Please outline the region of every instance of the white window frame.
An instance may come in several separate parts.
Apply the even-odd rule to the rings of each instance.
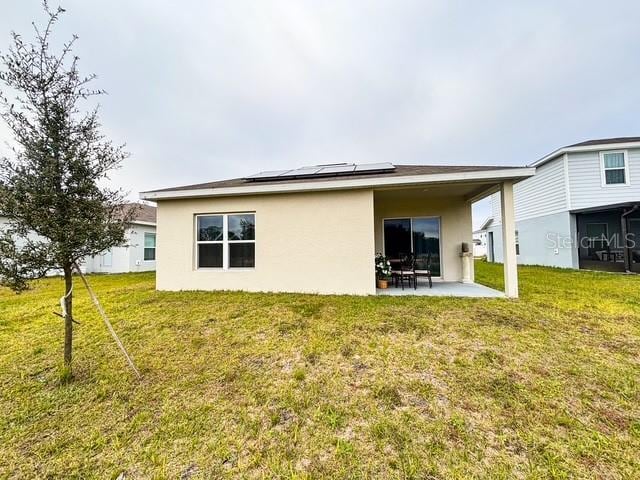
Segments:
[[[143,232],[143,259],[142,257],[143,262],[155,262],[157,257],[156,258],[157,248],[157,237],[155,232]],[[145,260],[145,250],[148,248],[153,248],[154,252],[154,259],[152,260]],[[146,247],[146,236],[151,234],[154,238],[154,247]]]
[[[256,212],[229,212],[227,213],[210,213],[196,214],[194,218],[194,252],[195,270],[239,271],[255,270],[255,252],[254,255],[254,267],[230,267],[230,250],[229,245],[235,243],[251,243],[255,244],[257,240],[228,240],[228,217],[238,215],[253,215],[254,219],[254,229],[257,221]],[[223,236],[222,240],[210,241],[198,241],[198,217],[209,217],[211,216],[219,216],[223,217]],[[222,253],[223,263],[222,267],[199,267],[199,251],[198,244],[222,244]]]
[[[388,217],[382,218],[382,247],[383,255],[386,255],[384,232],[384,224],[386,220],[398,220],[409,219],[411,227],[411,251],[414,252],[413,231],[413,219],[437,219],[439,231],[439,248],[440,270],[440,276],[433,278],[444,279],[444,270],[445,268],[442,254],[443,242],[442,221],[440,216],[426,215],[404,215],[406,216]]]
[[[608,150],[599,152],[601,172],[601,181],[602,187],[608,188],[613,187],[622,187],[630,185],[628,153],[628,150]],[[623,183],[610,184],[606,183],[606,176],[605,172],[608,170],[620,170],[623,168],[605,168],[605,154],[615,154],[617,153],[622,153],[624,161],[624,170],[625,182]]]

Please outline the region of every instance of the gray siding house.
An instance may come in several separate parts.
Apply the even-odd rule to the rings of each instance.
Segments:
[[[519,264],[546,265],[566,268],[640,272],[640,137],[626,137],[588,141],[560,148],[531,165],[536,168],[536,175],[514,185],[517,259]],[[500,223],[500,193],[494,193],[491,198],[492,212],[490,218],[483,226],[487,233],[487,257],[489,261],[502,262],[502,233]]]

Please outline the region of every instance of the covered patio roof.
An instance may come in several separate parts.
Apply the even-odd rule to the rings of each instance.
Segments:
[[[636,205],[640,204],[640,202],[622,202],[624,203],[619,203],[604,205],[599,205],[597,206],[571,210],[570,213],[591,213],[616,210],[621,210],[621,211],[632,208]]]

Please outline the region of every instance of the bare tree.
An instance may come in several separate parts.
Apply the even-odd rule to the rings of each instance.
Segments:
[[[77,262],[125,242],[125,228],[135,211],[123,208],[124,192],[102,186],[112,170],[119,167],[128,154],[101,134],[97,106],[81,109],[86,100],[106,92],[88,87],[96,75],[82,76],[78,70],[78,57],[71,52],[77,36],[63,45],[57,55],[50,45],[52,30],[64,12],[62,8],[50,9],[46,1],[42,4],[48,20],[42,28],[34,23],[35,37],[33,43],[25,42],[20,34],[12,33],[12,41],[8,51],[0,56],[0,87],[0,116],[6,123],[15,140],[10,158],[0,158],[0,213],[9,219],[8,227],[0,234],[0,282],[19,292],[27,288],[29,281],[43,276],[52,270],[61,270],[64,274],[65,289],[63,311],[65,319],[64,361],[69,370],[72,360],[73,318],[73,267]]]

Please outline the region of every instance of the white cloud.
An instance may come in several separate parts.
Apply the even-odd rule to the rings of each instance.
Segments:
[[[103,4],[78,0],[63,2],[68,11],[58,30],[61,39],[78,32],[82,70],[99,73],[99,84],[111,93],[102,99],[104,128],[116,142],[127,142],[132,156],[113,180],[132,191],[224,178],[266,169],[332,161],[392,161],[398,163],[465,163],[526,164],[558,146],[594,137],[640,134],[640,121],[634,111],[640,96],[636,83],[640,70],[638,18],[640,3],[633,1],[598,2],[594,1],[480,2],[432,1],[315,1],[309,0],[152,2],[119,0]],[[0,49],[7,44],[11,28],[29,34],[29,22],[37,15],[39,1],[16,3],[0,17]]]

